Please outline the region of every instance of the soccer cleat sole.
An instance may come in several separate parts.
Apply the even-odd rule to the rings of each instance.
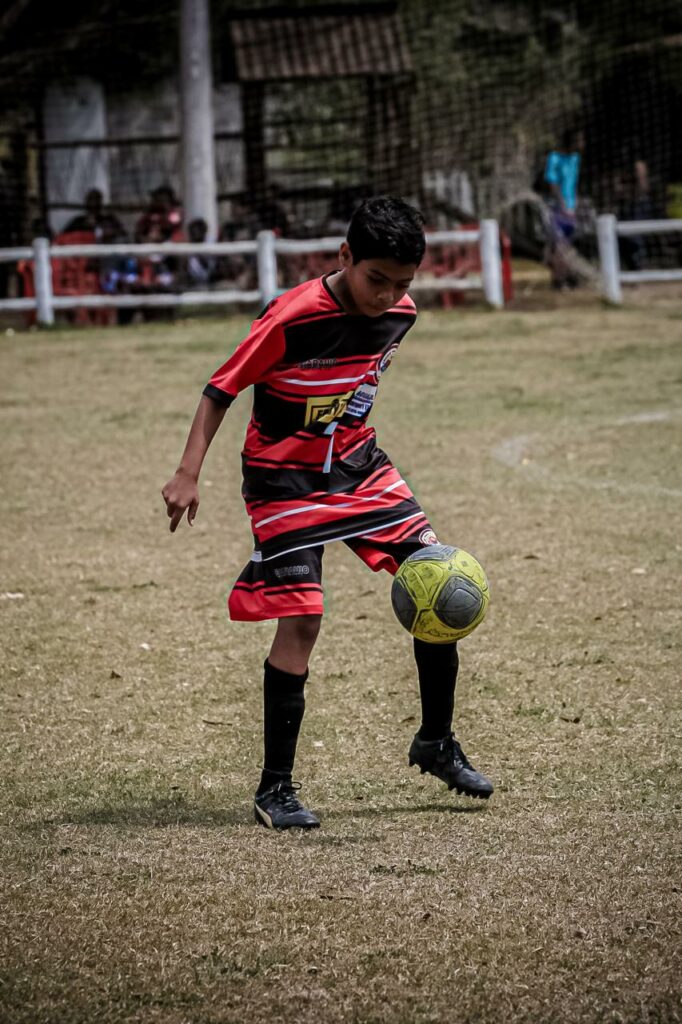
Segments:
[[[492,794],[472,791],[452,784],[447,786],[449,791],[455,790],[460,795],[467,796],[476,799],[488,800]],[[418,766],[422,775],[427,773],[429,769],[427,769],[411,759],[408,759],[409,767]],[[440,777],[431,772],[436,779]]]
[[[267,829],[274,830],[272,820],[268,814],[263,810],[259,808],[257,804],[254,804],[254,816],[256,823],[261,825]]]
[[[492,794],[488,793],[476,792],[455,786],[448,786],[448,788],[451,792],[454,788],[458,794],[461,795],[476,799],[488,800]]]

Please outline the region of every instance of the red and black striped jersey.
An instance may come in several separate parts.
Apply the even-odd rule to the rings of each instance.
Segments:
[[[253,408],[242,453],[244,497],[249,505],[298,497],[319,492],[334,494],[350,491],[389,460],[376,445],[374,431],[366,422],[374,401],[381,376],[416,317],[415,305],[406,294],[395,307],[378,317],[352,316],[342,308],[324,277],[302,284],[274,300],[254,323],[248,336],[211,378],[203,392],[212,399],[228,406],[241,391],[253,385]]]
[[[374,431],[367,423],[382,373],[387,369],[404,335],[416,320],[415,306],[406,295],[397,306],[376,318],[349,315],[337,301],[325,277],[297,287],[271,303],[227,362],[214,374],[203,392],[212,399],[229,405],[240,391],[253,384],[255,397],[242,455],[244,496],[254,538],[253,564],[266,563],[327,542],[353,539],[359,554],[368,540],[396,543],[430,528],[423,511],[387,455],[376,444]],[[238,603],[230,607],[233,617],[272,617],[272,614]],[[246,588],[263,587],[263,580],[249,581]],[[375,555],[368,550],[366,560],[370,565]]]

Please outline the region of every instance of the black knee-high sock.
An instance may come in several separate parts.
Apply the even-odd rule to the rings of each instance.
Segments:
[[[308,676],[308,671],[300,675],[289,673],[272,666],[266,658],[264,665],[264,765],[258,792],[260,794],[277,782],[291,780],[299,732],[305,708],[304,686]]]
[[[422,721],[419,731],[420,739],[431,740],[441,739],[451,731],[454,708],[454,697],[459,661],[456,643],[448,644],[433,644],[414,638],[414,652],[417,665],[422,709]]]

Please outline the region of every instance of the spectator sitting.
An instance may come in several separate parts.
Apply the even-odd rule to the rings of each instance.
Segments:
[[[186,288],[202,288],[212,283],[218,278],[217,267],[217,261],[215,257],[201,254],[191,254],[187,259],[185,264],[184,281]],[[193,243],[205,243],[209,226],[203,218],[196,218],[190,222],[187,228],[188,240]]]
[[[138,261],[133,256],[105,255],[98,259],[100,287],[105,294],[115,294],[128,291],[138,282],[140,277]],[[118,220],[114,216],[106,215],[101,219],[99,243],[105,245],[112,245],[126,242],[127,238]]]
[[[249,240],[255,238],[260,226],[256,215],[246,202],[241,199],[234,199],[231,204],[231,220],[225,222],[220,231],[219,240],[230,242],[234,241]],[[257,262],[255,257],[250,255],[232,255],[221,258],[220,263],[219,276],[233,281],[243,290],[249,290],[256,287],[257,279]]]
[[[177,266],[177,259],[171,256],[165,256],[161,253],[155,253],[140,260],[140,284],[136,290],[149,291],[153,292],[174,290]],[[145,222],[146,232],[136,240],[143,244],[156,244],[163,243],[169,240],[166,236],[166,226],[162,217],[158,215],[150,215]]]
[[[157,227],[161,234],[160,241],[182,241],[182,211],[179,201],[170,185],[160,185],[150,193],[150,201],[146,210],[139,219],[135,228],[135,240],[140,242],[149,235],[150,230],[156,231]]]
[[[113,214],[105,211],[103,203],[103,194],[99,189],[93,188],[86,193],[84,204],[84,211],[71,219],[63,229],[61,233],[84,232],[93,232],[97,241],[101,241],[102,224],[105,218],[116,225],[116,229],[120,234],[124,234],[123,226]]]

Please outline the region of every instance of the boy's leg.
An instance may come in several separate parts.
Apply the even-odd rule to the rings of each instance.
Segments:
[[[445,781],[449,788],[468,795],[488,798],[493,792],[492,783],[483,774],[476,771],[465,756],[452,731],[455,689],[459,662],[456,644],[430,644],[414,638],[414,653],[418,671],[422,714],[422,723],[412,742],[409,753],[409,762]],[[373,570],[386,569],[393,574],[408,556],[424,547],[437,542],[435,532],[420,526],[415,534],[397,539],[361,538],[346,542]]]
[[[238,621],[278,620],[277,630],[264,669],[264,754],[263,771],[255,799],[255,815],[258,822],[271,828],[318,827],[319,820],[296,799],[297,784],[291,782],[299,732],[305,709],[304,689],[308,674],[308,661],[319,632],[322,613],[322,571],[323,545],[318,545],[275,557],[263,558],[260,549],[254,553],[233,587],[228,602],[230,617]]]
[[[320,629],[321,615],[305,615],[281,618],[264,669],[264,764],[255,802],[255,815],[258,822],[272,828],[285,828],[294,827],[309,828],[319,826],[319,820],[298,801],[292,778],[297,742],[305,708],[304,686],[308,676],[308,661]]]
[[[455,691],[459,662],[456,643],[448,644],[430,644],[418,639],[413,639],[414,654],[418,672],[422,719],[418,735],[422,740],[431,741],[440,739],[452,731]]]
[[[308,676],[308,661],[320,630],[321,616],[310,615],[280,619],[275,637],[264,668],[264,764],[258,795],[277,782],[284,780],[291,782],[298,737],[305,709],[304,687]]]
[[[414,638],[414,651],[418,672],[422,714],[421,726],[412,742],[409,753],[409,763],[418,765],[423,773],[428,772],[441,779],[452,789],[469,796],[487,798],[493,793],[493,786],[486,776],[475,770],[463,752],[452,731],[452,723],[456,682],[459,662],[456,643],[448,644],[430,644]]]

